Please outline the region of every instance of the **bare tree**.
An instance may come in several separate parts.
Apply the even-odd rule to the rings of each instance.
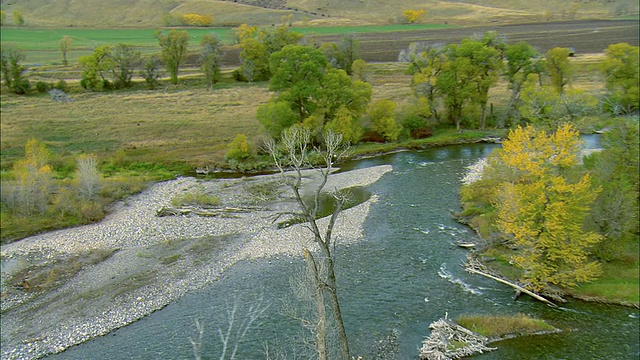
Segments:
[[[319,253],[316,257],[307,248],[303,249],[304,256],[311,274],[310,278],[315,291],[315,299],[319,316],[325,318],[319,318],[316,336],[316,347],[320,359],[327,359],[326,336],[326,317],[323,310],[325,306],[325,295],[327,295],[333,316],[334,324],[340,348],[340,358],[344,360],[350,359],[350,351],[339,302],[335,271],[335,241],[333,237],[333,229],[339,214],[346,201],[346,195],[335,192],[336,205],[325,230],[321,231],[317,221],[320,204],[320,196],[326,186],[329,174],[332,172],[334,163],[346,155],[342,135],[331,132],[325,133],[323,139],[323,149],[313,148],[311,144],[311,134],[309,130],[302,127],[294,126],[284,131],[280,144],[272,140],[266,142],[266,149],[272,156],[274,162],[288,186],[292,189],[300,211],[290,214],[305,220],[308,229],[312,232],[315,244],[319,246]],[[302,192],[302,171],[307,168],[313,168],[320,174],[320,182],[314,189],[311,203],[307,204],[303,199]],[[317,167],[309,161],[312,150],[320,154],[323,163],[321,167]]]
[[[233,306],[226,305],[227,313],[227,322],[225,326],[218,327],[217,331],[222,347],[219,358],[221,360],[227,359],[231,360],[235,359],[241,342],[254,324],[270,306],[270,303],[265,304],[262,296],[256,300],[251,302],[251,305],[240,308],[240,302],[237,297],[234,300]],[[197,320],[195,320],[197,334],[197,338],[188,337],[194,352],[194,359],[201,360],[202,341],[204,334],[204,326]]]
[[[78,191],[82,198],[89,200],[94,199],[98,194],[102,186],[102,176],[99,171],[96,157],[91,155],[83,155],[77,158],[77,168],[75,174],[75,183]]]

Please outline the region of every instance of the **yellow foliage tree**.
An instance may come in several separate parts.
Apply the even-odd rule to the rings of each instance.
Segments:
[[[185,25],[192,26],[210,26],[213,22],[213,17],[210,15],[205,15],[194,13],[190,13],[182,15],[182,20]]]
[[[591,178],[588,173],[573,181],[580,151],[579,133],[570,125],[565,125],[552,134],[548,134],[531,126],[511,131],[498,158],[511,174],[507,174],[511,181],[506,182],[499,188],[496,203],[498,214],[497,226],[500,230],[511,237],[517,251],[512,258],[512,263],[524,270],[522,281],[532,290],[539,291],[554,285],[565,287],[575,287],[578,283],[592,280],[600,274],[600,264],[590,259],[590,249],[602,239],[597,233],[584,231],[584,224],[590,210],[590,206],[600,191],[591,185]]]
[[[48,207],[52,188],[52,167],[47,163],[50,155],[50,153],[46,146],[34,139],[30,139],[25,146],[25,159],[18,161],[13,168],[16,181],[14,195],[14,211],[26,216],[38,213],[42,213],[46,211]]]
[[[403,12],[403,15],[408,22],[411,23],[415,23],[419,21],[425,14],[425,9],[419,10],[408,9]]]
[[[226,160],[231,160],[240,161],[249,158],[251,155],[251,150],[246,135],[242,134],[237,134],[233,140],[228,146],[228,151],[226,155]]]

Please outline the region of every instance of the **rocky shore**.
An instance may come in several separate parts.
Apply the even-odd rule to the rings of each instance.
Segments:
[[[183,178],[155,184],[145,191],[117,205],[105,219],[99,223],[46,233],[1,246],[2,282],[1,323],[2,359],[35,359],[58,352],[131,323],[165,306],[192,290],[200,288],[218,279],[226,269],[241,260],[269,257],[300,256],[301,245],[312,246],[309,231],[302,225],[279,228],[274,220],[283,213],[298,209],[290,190],[283,184],[278,174],[238,179],[201,180],[194,178]],[[202,192],[220,197],[221,206],[238,207],[250,205],[257,210],[221,217],[179,216],[156,217],[157,210],[170,205],[174,196],[191,191]],[[334,231],[338,244],[356,241],[362,237],[363,225],[372,202],[377,198],[373,195],[371,199],[341,213]],[[393,168],[386,165],[331,175],[325,189],[331,190],[370,185]],[[48,270],[56,287],[50,291],[18,289],[9,280],[18,272],[34,268]],[[53,266],[72,259],[82,268],[70,278],[57,278]],[[96,264],[85,264],[77,254],[91,254],[101,252],[111,255]],[[305,184],[311,189],[316,182],[318,173],[308,170],[305,174]],[[318,222],[324,226],[326,218]]]

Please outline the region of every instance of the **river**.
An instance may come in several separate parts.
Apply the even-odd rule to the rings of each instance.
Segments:
[[[638,309],[571,301],[556,310],[525,296],[514,302],[512,289],[485,278],[466,273],[461,266],[467,251],[452,244],[457,241],[472,239],[476,234],[452,219],[449,212],[458,210],[458,188],[466,166],[487,155],[497,145],[475,144],[454,146],[415,152],[402,152],[347,164],[347,169],[366,167],[381,164],[391,164],[394,170],[368,189],[379,199],[372,206],[366,222],[364,239],[357,243],[337,248],[337,275],[343,313],[353,354],[371,356],[379,342],[392,332],[398,335],[398,359],[417,359],[421,340],[429,334],[428,324],[446,315],[453,318],[463,314],[508,314],[525,313],[545,320],[564,331],[557,334],[532,336],[493,343],[499,350],[474,357],[480,359],[638,359],[640,355]],[[304,332],[299,322],[284,315],[283,307],[293,296],[289,280],[303,268],[301,259],[284,257],[239,263],[226,272],[222,279],[201,290],[192,292],[161,310],[133,324],[50,357],[56,359],[194,359],[190,337],[195,338],[195,319],[204,325],[202,358],[218,358],[221,349],[217,328],[226,326],[228,312],[237,303],[237,314],[245,314],[251,304],[270,305],[245,338],[238,352],[237,359],[264,359],[267,346],[272,357],[279,349],[286,359],[308,358],[308,354],[296,346]],[[587,137],[587,147],[596,147],[598,141]]]

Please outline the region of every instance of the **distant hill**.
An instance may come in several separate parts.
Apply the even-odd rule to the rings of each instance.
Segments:
[[[638,14],[638,0],[578,0],[574,1],[554,0],[452,0],[445,1],[433,0],[231,0],[227,1],[205,0],[85,0],[78,1],[60,0],[1,0],[1,6],[6,15],[6,24],[10,26],[13,12],[17,10],[22,14],[27,27],[76,27],[105,28],[122,27],[153,28],[167,25],[167,16],[194,13],[213,16],[213,26],[235,26],[242,23],[264,25],[280,23],[284,21],[309,24],[342,24],[346,25],[398,23],[404,21],[403,12],[408,9],[425,10],[424,22],[469,25],[478,25],[492,23],[532,22],[555,20],[594,18],[608,18]]]

